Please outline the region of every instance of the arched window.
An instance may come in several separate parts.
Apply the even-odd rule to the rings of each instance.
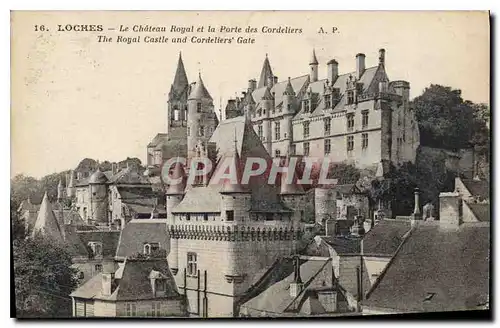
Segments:
[[[144,247],[144,254],[146,255],[150,255],[151,251],[151,248],[149,244],[145,244]]]

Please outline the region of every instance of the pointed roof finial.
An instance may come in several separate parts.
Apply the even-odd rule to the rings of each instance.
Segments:
[[[266,86],[274,80],[274,75],[271,68],[267,53],[266,54],[266,55],[261,72],[258,84],[258,88],[262,88],[262,87]]]
[[[315,53],[315,49],[313,47],[313,50],[310,62],[309,64],[312,65],[318,65],[318,61]]]

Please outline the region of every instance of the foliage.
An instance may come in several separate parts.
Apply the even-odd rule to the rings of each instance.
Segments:
[[[16,207],[14,203],[11,199],[11,210],[12,240],[24,240],[26,236],[26,233],[24,220],[22,220],[19,216],[17,212],[17,205]]]
[[[34,239],[14,240],[13,245],[14,263],[15,297],[17,317],[60,317],[71,316],[71,301],[69,294],[77,287],[76,271],[71,266],[71,256],[67,251],[50,240],[37,235]]]
[[[464,100],[461,95],[461,90],[435,84],[431,84],[423,93],[412,101],[412,106],[415,110],[420,132],[420,139],[421,145],[437,148],[452,149],[469,148],[472,146],[477,147],[483,152],[489,149],[489,133],[486,123],[489,119],[489,109],[487,105],[483,104],[475,104],[469,101]]]

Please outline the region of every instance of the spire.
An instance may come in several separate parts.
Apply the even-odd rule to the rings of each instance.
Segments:
[[[258,88],[261,88],[265,86],[268,86],[269,81],[275,80],[274,79],[274,74],[273,74],[269,60],[266,53],[266,58],[265,58],[260,76],[258,86]]]
[[[204,99],[208,98],[208,99],[212,100],[212,98],[205,86],[201,77],[201,73],[199,73],[197,81],[193,87],[188,99],[189,100],[193,99],[198,100]]]
[[[74,172],[72,169],[70,172],[70,178],[68,183],[68,187],[74,187],[75,183],[74,178]]]
[[[166,192],[167,195],[180,195],[184,194],[185,188],[185,172],[183,168],[183,165],[178,161],[177,161],[174,166],[172,174],[172,178],[175,179],[182,178],[182,179],[181,183],[168,185],[169,186]]]
[[[288,77],[288,81],[285,89],[283,95],[290,95],[294,96],[295,94],[293,87],[291,83],[290,77]]]
[[[182,58],[181,53],[180,51],[178,61],[176,72],[172,86],[172,88],[175,92],[179,96],[185,89],[188,85],[188,81]]]
[[[63,193],[64,188],[62,182],[62,181],[60,178],[59,181],[57,188],[57,198],[58,200],[62,200],[63,196],[64,196]]]
[[[61,229],[57,220],[53,212],[52,204],[49,202],[47,192],[45,192],[38,214],[33,230],[33,235],[39,233],[56,241],[61,242],[63,241],[63,237]]]
[[[315,49],[313,49],[312,55],[310,61],[310,63],[308,64],[313,65],[318,65],[318,61],[315,53]]]
[[[246,185],[242,185],[241,183],[243,172],[242,173],[243,166],[238,153],[237,148],[238,148],[237,143],[236,130],[235,128],[234,135],[234,153],[232,157],[233,164],[232,162],[231,168],[234,168],[236,171],[236,183],[234,184],[226,180],[223,186],[221,193],[248,193],[249,191]]]

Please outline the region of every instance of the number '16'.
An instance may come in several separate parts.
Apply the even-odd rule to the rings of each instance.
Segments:
[[[35,26],[35,31],[45,31],[46,29],[44,25],[35,25],[34,28]]]

